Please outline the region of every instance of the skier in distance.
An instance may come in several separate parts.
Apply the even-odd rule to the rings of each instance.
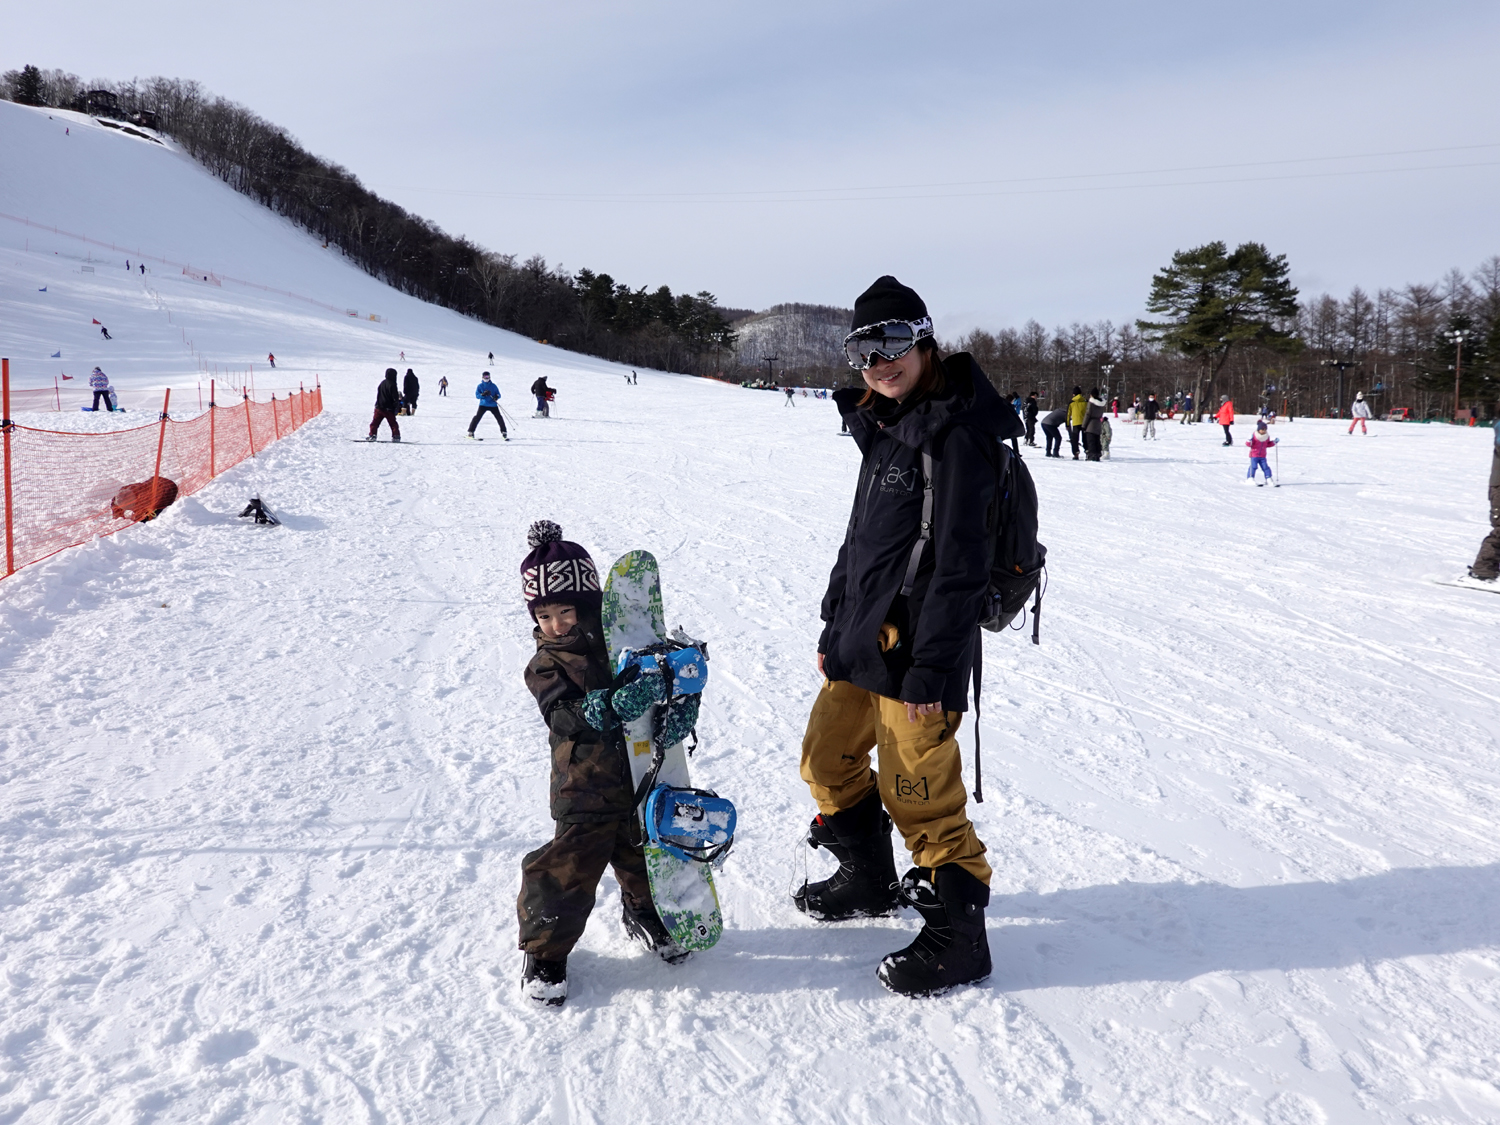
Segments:
[[[416,409],[420,391],[420,383],[412,368],[408,368],[405,373],[403,383],[403,400],[408,415],[414,415]]]
[[[1067,431],[1073,460],[1078,460],[1080,456],[1080,442],[1082,438],[1083,428],[1088,412],[1088,404],[1080,386],[1074,386],[1073,395],[1068,404],[1066,417]]]
[[[858,298],[844,351],[864,384],[833,395],[862,453],[853,511],[823,599],[817,665],[825,680],[812,707],[802,746],[801,773],[818,808],[807,839],[836,856],[840,866],[828,880],[804,883],[793,895],[795,906],[821,922],[887,914],[902,905],[914,906],[925,924],[913,943],[881,960],[876,976],[892,992],[928,996],[987,977],[992,969],[984,918],[992,869],[967,812],[957,735],[968,700],[968,684],[991,565],[989,514],[997,489],[996,443],[1018,437],[1024,427],[967,352],[941,358],[926,305],[916,291],[884,275]],[[890,836],[893,821],[910,849],[914,866],[897,882]],[[931,545],[920,534],[927,484],[933,489]],[[930,454],[934,480],[923,481],[923,452]],[[878,750],[878,772],[870,767],[870,749]]]
[[[1143,440],[1156,440],[1156,421],[1160,408],[1154,393],[1149,393],[1146,401],[1141,408],[1141,414],[1144,418],[1143,435]]]
[[[500,427],[504,440],[509,440],[504,420],[498,407],[501,394],[498,388],[491,380],[489,371],[485,371],[474,395],[480,404],[470,424],[467,435],[470,440],[474,439],[477,426],[484,415],[488,413],[493,415]]]
[[[1255,481],[1259,487],[1272,480],[1272,474],[1267,458],[1267,452],[1278,443],[1280,439],[1270,438],[1266,421],[1260,420],[1254,434],[1244,443],[1249,449],[1250,463],[1246,478],[1254,481],[1257,468],[1264,473],[1265,481]]]
[[[440,397],[446,397],[446,393],[448,385],[448,381],[446,376],[442,376],[438,385],[438,392]]]
[[[536,417],[545,418],[550,416],[549,400],[553,390],[547,385],[546,377],[542,376],[535,380],[530,388],[530,392],[536,397]]]
[[[381,420],[388,422],[392,436],[391,441],[399,443],[401,439],[397,415],[400,399],[396,381],[397,373],[395,368],[387,368],[382,382],[378,385],[374,412],[366,441],[375,442]]]
[[[1044,456],[1061,459],[1062,439],[1061,428],[1066,422],[1068,411],[1066,407],[1059,407],[1041,418],[1040,423],[1045,439],[1045,449]]]
[[[1371,415],[1369,406],[1364,399],[1363,392],[1357,392],[1354,401],[1351,406],[1351,424],[1347,432],[1351,436],[1357,424],[1363,435],[1368,433],[1366,424]]]
[[[100,367],[95,366],[89,378],[89,384],[93,394],[93,402],[91,410],[97,412],[102,398],[108,411],[113,412],[113,406],[109,395],[110,383],[108,378],[102,371]]]
[[[525,668],[525,683],[535,697],[549,731],[552,766],[550,812],[555,824],[553,840],[523,857],[518,901],[519,947],[524,954],[521,988],[528,998],[542,1005],[562,1005],[567,993],[567,958],[584,931],[606,865],[613,868],[621,893],[625,933],[672,965],[690,956],[670,937],[653,904],[634,806],[634,788],[619,725],[641,716],[652,704],[667,701],[661,675],[643,675],[616,689],[611,671],[600,617],[602,596],[596,568],[583,546],[563,539],[561,527],[545,519],[531,525],[526,541],[531,550],[521,564],[522,592],[533,621],[536,652]]]
[[[1225,439],[1222,445],[1227,446],[1232,445],[1231,427],[1234,421],[1234,406],[1229,396],[1221,396],[1221,404],[1215,416],[1219,424],[1223,427]]]

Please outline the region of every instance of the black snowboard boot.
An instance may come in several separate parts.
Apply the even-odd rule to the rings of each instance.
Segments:
[[[524,960],[521,988],[526,997],[539,1005],[550,1006],[562,1006],[567,996],[568,989],[566,961],[546,961],[526,953]]]
[[[804,884],[793,896],[796,907],[818,921],[840,921],[859,916],[885,916],[905,905],[898,891],[890,834],[893,822],[884,809],[877,789],[853,808],[813,818],[806,841],[814,848],[826,848],[839,862],[839,867],[828,880]]]
[[[691,951],[682,948],[673,938],[662,922],[653,904],[647,902],[643,909],[633,909],[627,901],[622,907],[622,922],[627,935],[632,940],[637,942],[669,964],[678,964],[691,957]]]
[[[912,868],[901,881],[901,891],[924,919],[924,926],[910,946],[884,957],[877,971],[878,980],[894,993],[914,997],[938,995],[960,985],[979,982],[991,975],[992,967],[985,926],[984,909],[989,900],[989,888],[965,869],[953,863],[934,868]]]

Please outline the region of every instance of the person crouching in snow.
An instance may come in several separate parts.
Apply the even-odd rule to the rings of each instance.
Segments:
[[[1270,448],[1278,443],[1279,439],[1270,438],[1266,422],[1262,420],[1257,425],[1255,433],[1244,443],[1250,450],[1250,464],[1246,479],[1254,479],[1257,468],[1264,472],[1266,480],[1256,482],[1258,486],[1262,486],[1273,478],[1266,456]]]
[[[523,593],[535,627],[536,654],[525,667],[525,683],[536,699],[549,730],[552,764],[550,809],[555,825],[554,839],[524,857],[518,902],[519,947],[525,955],[521,986],[526,997],[539,1004],[562,1005],[567,993],[567,957],[583,934],[606,865],[613,868],[623,902],[623,922],[627,935],[674,965],[689,956],[670,936],[653,905],[636,816],[634,790],[620,724],[640,717],[652,705],[666,701],[666,686],[660,674],[642,675],[620,684],[611,675],[600,615],[602,598],[597,571],[589,553],[579,544],[563,540],[560,526],[544,519],[533,524],[526,539],[532,549],[521,564]],[[666,726],[686,732],[697,722],[697,695],[667,713]]]
[[[1359,426],[1362,434],[1368,434],[1366,423],[1370,416],[1370,410],[1368,404],[1364,401],[1363,392],[1357,392],[1351,408],[1351,424],[1347,432],[1352,435],[1357,424]]]

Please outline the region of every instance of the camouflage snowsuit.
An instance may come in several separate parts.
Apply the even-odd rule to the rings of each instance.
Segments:
[[[601,733],[584,718],[583,705],[587,692],[612,686],[598,614],[581,612],[579,626],[565,637],[553,641],[536,628],[537,652],[525,670],[525,682],[535,697],[549,729],[552,758],[550,812],[556,824],[554,839],[523,857],[521,890],[517,901],[521,950],[544,960],[564,960],[582,935],[605,866],[613,867],[626,909],[638,914],[654,913],[633,805],[633,788],[623,745],[617,735]]]
[[[1491,531],[1482,544],[1472,568],[1475,575],[1482,578],[1493,578],[1500,574],[1500,423],[1495,428],[1495,444],[1489,480],[1489,492]]]

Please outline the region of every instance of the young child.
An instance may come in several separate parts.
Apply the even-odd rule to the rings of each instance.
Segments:
[[[1256,481],[1257,486],[1263,486],[1273,477],[1266,456],[1270,448],[1278,443],[1279,439],[1270,438],[1266,422],[1263,418],[1258,424],[1254,435],[1244,443],[1250,448],[1250,464],[1246,479],[1254,479],[1257,467],[1263,471],[1266,479],[1262,481]]]
[[[552,763],[550,804],[556,832],[551,842],[524,856],[518,901],[519,947],[524,953],[522,992],[538,1004],[561,1005],[567,996],[566,959],[584,931],[605,866],[611,866],[620,885],[626,934],[674,965],[690,955],[673,941],[653,907],[634,802],[634,791],[620,727],[666,699],[661,676],[645,675],[619,685],[611,674],[600,616],[602,597],[596,566],[583,546],[563,540],[560,526],[544,519],[532,525],[527,538],[531,550],[521,565],[523,593],[534,622],[537,651],[525,669],[525,679],[549,728]]]

